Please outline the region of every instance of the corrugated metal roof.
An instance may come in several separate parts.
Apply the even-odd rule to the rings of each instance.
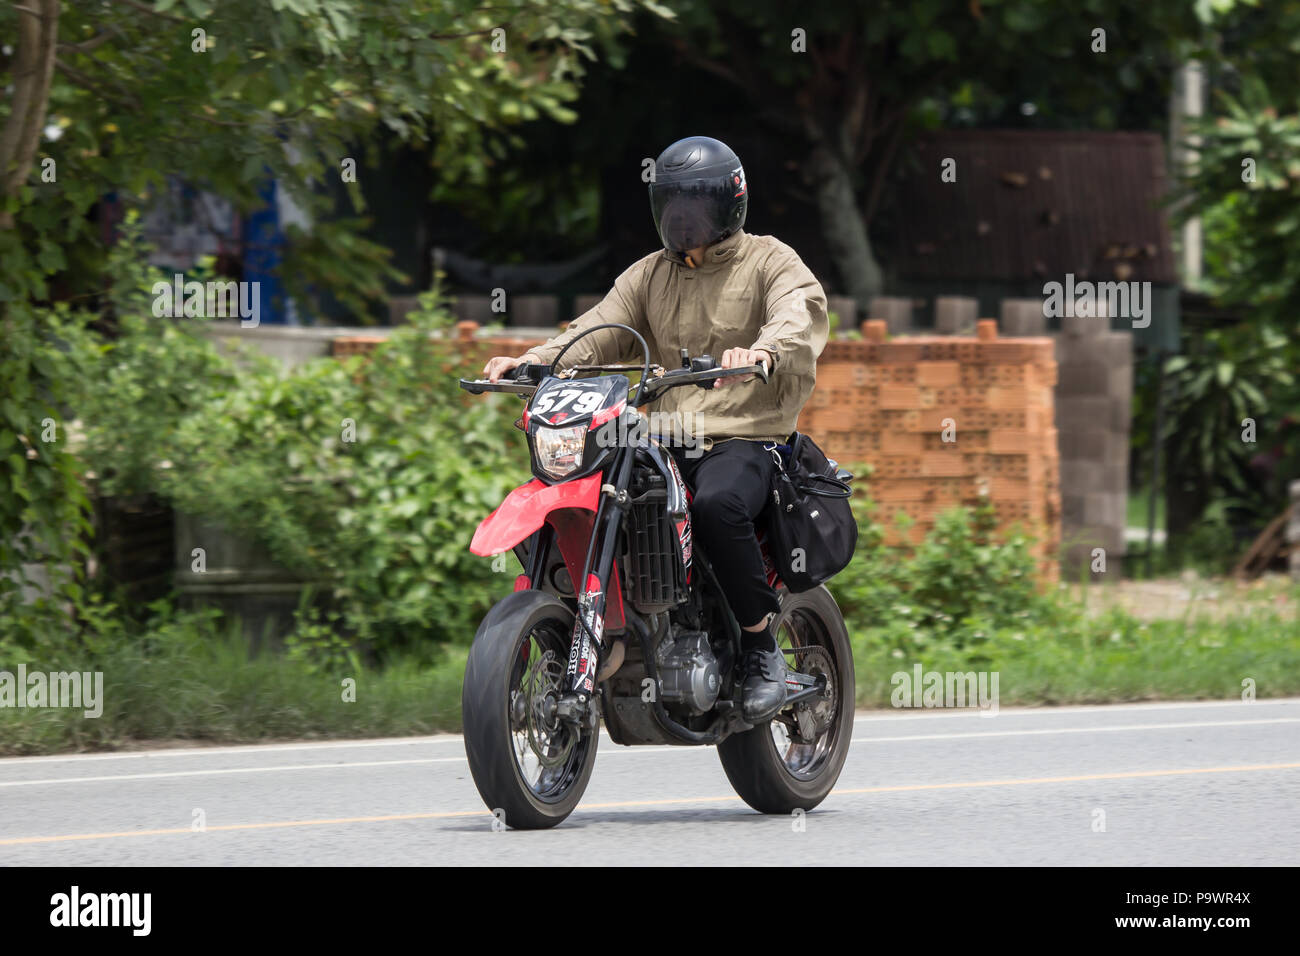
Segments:
[[[909,279],[1061,279],[1065,273],[1096,281],[1125,280],[1177,283],[1177,276],[1165,213],[1159,204],[1167,189],[1163,140],[1155,133],[1077,131],[963,130],[929,133],[915,144],[914,161],[902,179],[898,237],[892,261],[899,275]],[[956,182],[941,181],[942,159],[956,160]]]

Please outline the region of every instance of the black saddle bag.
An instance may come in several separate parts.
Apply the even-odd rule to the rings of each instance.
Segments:
[[[842,570],[852,560],[857,540],[857,525],[850,506],[851,489],[848,482],[853,476],[828,459],[808,435],[794,432],[786,445],[767,444],[777,463],[772,483],[768,513],[768,548],[771,559],[789,591],[796,593],[812,589]]]

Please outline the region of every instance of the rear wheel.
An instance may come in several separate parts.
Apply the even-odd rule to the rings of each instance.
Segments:
[[[759,725],[750,731],[730,736],[717,746],[722,765],[737,794],[749,805],[762,813],[787,814],[796,809],[811,810],[830,793],[843,767],[852,737],[855,702],[855,679],[851,646],[841,613],[826,587],[822,586],[795,595],[781,590],[781,608],[774,627],[789,669],[826,679],[826,695],[783,707],[769,724]]]
[[[597,746],[597,731],[579,732],[555,718],[555,705],[563,691],[574,617],[561,601],[540,591],[520,591],[505,598],[491,609],[478,629],[468,658],[462,696],[464,738],[471,774],[486,805],[511,828],[537,829],[555,826],[567,818],[581,798],[593,769]]]

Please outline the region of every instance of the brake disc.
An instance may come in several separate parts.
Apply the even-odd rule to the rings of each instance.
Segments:
[[[524,706],[528,745],[543,767],[551,768],[562,765],[568,758],[576,743],[576,736],[555,717],[555,708],[565,667],[552,650],[547,650],[536,661],[525,675],[523,693],[527,695]]]

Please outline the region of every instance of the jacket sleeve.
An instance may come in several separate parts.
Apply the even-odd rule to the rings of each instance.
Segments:
[[[814,374],[817,360],[826,344],[829,333],[826,298],[822,287],[807,267],[792,250],[787,249],[771,257],[764,267],[765,322],[752,348],[768,350],[775,358],[773,372],[786,372],[799,375]]]
[[[625,324],[646,335],[647,327],[644,291],[646,271],[641,263],[636,263],[618,277],[610,291],[600,303],[571,323],[563,333],[528,351],[546,363],[552,362],[561,349],[586,329],[606,323]],[[613,329],[605,329],[585,337],[564,355],[563,365],[588,364],[614,364],[633,354],[640,359],[641,350],[635,339],[626,332]]]

